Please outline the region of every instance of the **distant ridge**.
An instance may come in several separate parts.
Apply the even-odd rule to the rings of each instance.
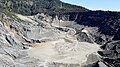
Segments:
[[[89,10],[83,7],[69,4],[68,3],[64,3],[59,0],[1,0],[0,3],[0,7],[4,9],[7,8],[8,10],[8,8],[16,13],[24,15],[34,15],[38,13],[55,14],[63,13],[72,12],[84,12],[89,11]]]

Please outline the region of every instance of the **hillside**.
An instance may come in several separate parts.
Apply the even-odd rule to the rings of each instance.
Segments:
[[[25,1],[19,0],[1,0],[0,3],[0,7],[9,9],[15,12],[16,13],[24,15],[34,15],[38,13],[54,14],[64,13],[71,12],[82,12],[89,11],[89,10],[83,7],[69,4],[61,2],[62,1],[56,0],[23,0]]]

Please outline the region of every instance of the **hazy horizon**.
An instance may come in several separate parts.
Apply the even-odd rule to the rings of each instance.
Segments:
[[[119,5],[120,1],[120,0],[115,0],[117,1],[113,0],[60,0],[63,2],[72,4],[84,7],[91,10],[98,10],[111,11],[120,11],[120,3]]]

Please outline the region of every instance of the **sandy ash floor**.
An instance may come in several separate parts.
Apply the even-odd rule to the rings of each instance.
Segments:
[[[85,63],[87,59],[87,56],[90,54],[95,53],[99,50],[100,50],[99,46],[98,45],[85,42],[78,42],[73,40],[72,39],[73,43],[68,42],[67,43],[65,39],[59,39],[59,40],[43,43],[39,43],[35,45],[37,46],[35,46],[31,49],[28,50],[28,54],[33,57],[38,59],[50,62],[66,63],[79,64]]]

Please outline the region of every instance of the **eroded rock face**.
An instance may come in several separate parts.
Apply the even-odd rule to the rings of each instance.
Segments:
[[[9,67],[10,66],[11,67],[15,67],[14,60],[10,57],[6,55],[0,55],[0,66],[3,67],[4,66],[5,67]]]
[[[8,17],[8,16],[4,14],[0,21],[1,21],[0,28],[0,66],[3,67],[24,67],[37,66],[39,62],[37,59],[31,58],[29,57],[27,53],[24,49],[25,44],[24,46],[22,39],[23,38],[20,38],[15,30],[10,28],[11,23],[13,23],[12,18],[10,22],[10,17]],[[8,21],[4,20],[7,19],[8,19]],[[24,61],[23,59],[24,57]]]
[[[46,67],[62,67],[60,66],[69,67],[80,67],[84,65],[91,64],[95,62],[100,59],[91,60],[93,61],[91,63],[86,61],[89,59],[87,58],[89,54],[94,54],[98,56],[97,53],[98,49],[99,51],[100,49],[98,45],[94,43],[90,43],[86,41],[81,41],[77,40],[76,35],[76,31],[74,28],[74,26],[78,25],[76,23],[72,25],[68,24],[69,22],[72,23],[74,22],[70,21],[62,21],[62,22],[58,19],[56,20],[55,18],[54,21],[49,17],[51,16],[47,16],[39,14],[34,16],[24,16],[16,14],[15,14],[19,20],[20,21],[17,21],[10,17],[5,14],[2,14],[0,25],[0,59],[2,59],[2,61],[0,61],[2,67],[3,66],[10,67],[8,66],[17,67],[28,67],[32,66],[39,67],[41,66]],[[84,33],[87,34],[85,35],[90,37],[88,33]],[[44,19],[37,18],[40,17],[40,16],[44,18]],[[59,21],[60,23],[62,25],[59,25]],[[88,50],[88,51],[85,50],[89,49]],[[49,20],[46,19],[48,18]],[[83,32],[85,31],[80,31]],[[78,37],[81,38],[83,37]],[[90,57],[89,60],[91,59]],[[85,38],[87,38],[86,36]],[[25,18],[22,18],[23,17]],[[8,20],[5,20],[6,19]],[[55,22],[56,21],[58,22]],[[25,23],[26,22],[28,23]],[[63,23],[65,24],[62,24]]]
[[[116,22],[113,26],[109,26],[108,20],[109,22],[110,17],[115,15],[116,17],[116,13],[112,15],[110,12],[106,13],[103,12],[104,15],[105,13],[105,17],[101,17],[103,16],[101,14],[102,12],[98,12],[97,14],[93,12],[93,14],[88,12],[88,13],[79,14],[77,18],[71,16],[74,16],[70,13],[70,20],[65,20],[65,16],[62,20],[59,16],[54,17],[43,14],[38,14],[34,16],[25,16],[18,14],[14,14],[15,18],[11,17],[4,13],[0,15],[0,59],[2,59],[2,61],[0,61],[2,67],[3,66],[9,67],[8,65],[12,66],[13,67],[29,67],[33,66],[38,67],[86,67],[101,67],[114,66],[119,67],[120,50],[119,31],[119,21],[117,21],[119,17],[119,15],[117,15],[117,18],[114,18]],[[101,20],[107,18],[106,17],[109,18],[105,22]],[[109,29],[109,30],[105,32],[103,29],[105,28]],[[104,23],[108,27],[103,27]],[[117,22],[118,23],[118,24],[117,28],[116,26]],[[80,22],[80,17],[82,17]],[[110,21],[112,23],[115,21]],[[71,19],[75,19],[74,21],[72,20]],[[93,22],[94,23],[96,24],[94,26]],[[98,15],[98,17],[95,16]],[[96,20],[91,20],[94,19]]]

